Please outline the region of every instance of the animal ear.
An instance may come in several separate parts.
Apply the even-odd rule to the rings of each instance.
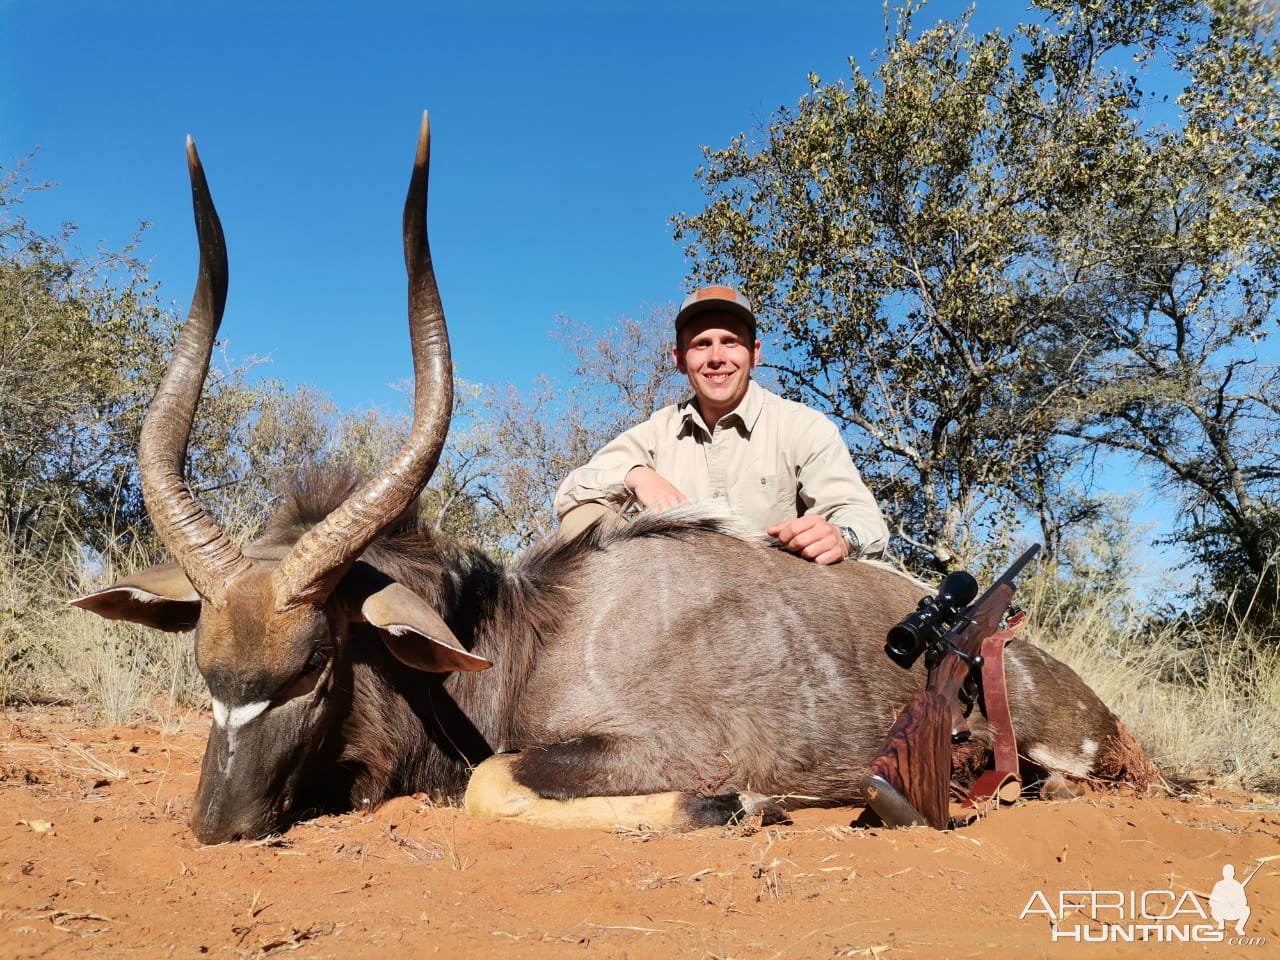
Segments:
[[[479,671],[492,667],[492,662],[466,651],[440,616],[426,601],[400,583],[393,581],[368,595],[359,607],[364,620],[379,628],[385,644],[395,657],[410,667],[427,672]]]
[[[107,619],[123,620],[169,632],[178,632],[193,629],[199,618],[201,603],[199,595],[176,563],[166,563],[143,569],[121,580],[104,590],[68,601],[72,605],[88,610]]]

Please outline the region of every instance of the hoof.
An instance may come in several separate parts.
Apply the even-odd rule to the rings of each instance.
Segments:
[[[770,825],[791,822],[781,806],[768,796],[747,792],[737,794],[741,810],[741,815],[747,817],[760,817],[762,825]]]
[[[1039,796],[1041,800],[1072,800],[1084,795],[1085,789],[1082,785],[1075,783],[1060,775],[1054,774],[1042,782],[1039,789]]]

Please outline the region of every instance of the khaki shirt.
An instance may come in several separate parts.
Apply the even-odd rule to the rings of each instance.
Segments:
[[[820,514],[833,524],[852,528],[865,554],[878,555],[887,547],[888,529],[874,498],[862,480],[833,422],[802,404],[781,398],[752,381],[741,404],[709,430],[692,399],[662,408],[650,418],[608,443],[585,465],[571,472],[558,489],[553,508],[559,517],[582,503],[603,501],[622,506],[633,497],[623,480],[633,466],[651,466],[692,501],[724,504],[762,532],[773,525],[809,513]]]

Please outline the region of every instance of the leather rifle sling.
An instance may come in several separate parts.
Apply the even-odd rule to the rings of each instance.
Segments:
[[[1012,803],[1019,797],[1021,790],[1017,745],[1009,707],[1005,667],[1004,652],[1006,644],[1013,639],[1025,622],[1026,613],[1019,613],[1007,622],[1005,628],[986,638],[981,645],[982,664],[982,686],[984,713],[992,733],[993,768],[980,775],[971,788],[964,802],[964,806],[977,806],[996,798],[1001,802]]]

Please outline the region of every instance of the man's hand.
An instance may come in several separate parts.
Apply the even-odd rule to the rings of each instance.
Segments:
[[[659,512],[689,501],[685,495],[655,470],[646,466],[635,466],[626,475],[624,483],[635,495],[636,499],[642,507]]]
[[[822,515],[810,514],[770,527],[765,533],[778,539],[786,549],[822,565],[834,564],[845,559],[848,553],[848,544],[839,529],[831,524]]]

